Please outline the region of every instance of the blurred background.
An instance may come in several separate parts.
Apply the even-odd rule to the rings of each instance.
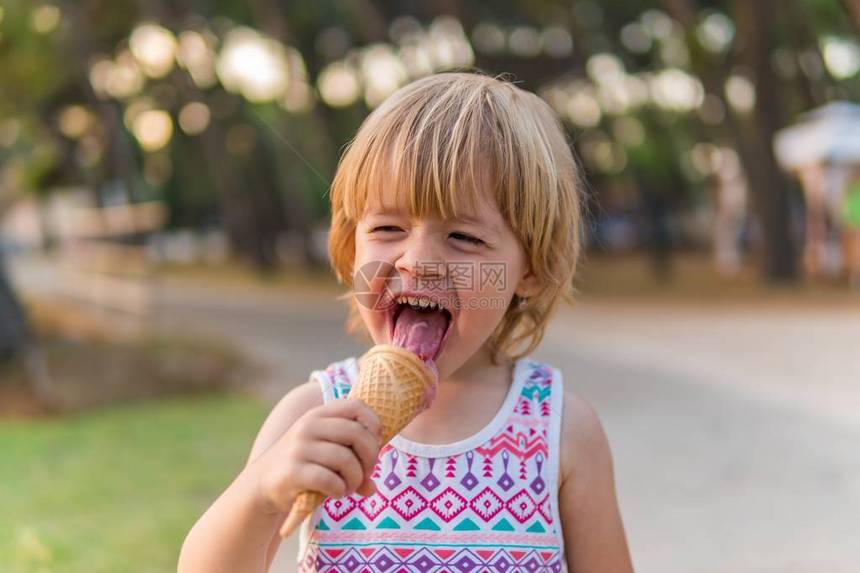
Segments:
[[[477,68],[541,95],[559,113],[586,174],[587,250],[576,280],[579,304],[559,311],[535,357],[561,367],[567,384],[599,411],[613,447],[620,501],[637,570],[648,572],[856,572],[860,567],[860,364],[860,105],[860,0],[591,0],[496,2],[333,0],[288,3],[275,0],[1,0],[0,13],[0,570],[7,572],[171,572],[187,530],[242,467],[256,431],[277,399],[316,369],[369,347],[344,333],[346,310],[327,265],[328,187],[341,151],[368,113],[401,85],[434,72]],[[295,543],[284,544],[278,570],[291,571]]]

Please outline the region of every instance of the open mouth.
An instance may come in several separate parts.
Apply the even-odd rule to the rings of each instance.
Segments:
[[[389,311],[388,319],[389,333],[393,344],[411,351],[425,361],[431,360],[435,362],[441,353],[450,332],[453,319],[451,312],[440,304],[425,297],[417,297],[402,295],[397,298],[397,302]]]

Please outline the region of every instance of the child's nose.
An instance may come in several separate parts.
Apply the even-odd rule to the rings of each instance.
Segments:
[[[395,264],[396,269],[414,278],[442,278],[445,274],[445,264],[438,250],[431,240],[424,239],[416,239],[408,245]]]

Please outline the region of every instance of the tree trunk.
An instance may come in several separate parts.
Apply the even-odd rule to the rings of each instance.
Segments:
[[[805,72],[796,74],[805,109],[809,109],[822,105],[836,94],[841,98],[846,97],[838,84],[830,74],[824,62],[824,57],[818,42],[818,38],[811,19],[803,3],[796,0],[784,0],[785,15],[791,32],[789,37],[795,51],[798,55],[807,50],[814,53],[820,64],[822,71],[822,79],[812,80]]]
[[[83,10],[67,0],[64,3],[64,12],[71,19],[71,23],[76,32],[68,35],[70,39],[69,50],[76,84],[96,111],[108,133],[107,160],[107,174],[114,179],[121,181],[125,188],[128,200],[132,202],[138,198],[140,194],[137,188],[136,178],[139,170],[129,138],[122,122],[122,112],[118,103],[99,99],[94,92],[88,79],[89,63],[95,54],[91,39],[93,35],[90,30],[91,26]],[[94,182],[96,186],[93,190],[99,203],[103,200],[98,182]]]
[[[8,359],[22,352],[28,340],[28,332],[25,312],[16,295],[5,268],[3,253],[0,251],[0,359]]]
[[[748,173],[751,186],[751,194],[762,224],[763,235],[765,275],[770,281],[781,282],[796,279],[796,270],[795,251],[790,232],[790,187],[775,158],[772,142],[784,116],[782,99],[770,63],[770,56],[774,47],[774,31],[770,15],[778,12],[779,4],[773,0],[761,0],[754,2],[735,0],[736,23],[745,45],[740,56],[754,73],[757,92],[755,109],[751,118],[753,163]]]
[[[43,406],[51,408],[56,405],[51,383],[44,355],[40,346],[30,329],[25,309],[18,298],[7,273],[4,254],[0,245],[0,364],[14,360],[19,362],[26,373],[30,390]]]
[[[735,0],[736,18],[739,36],[744,45],[743,55],[755,75],[755,83],[758,91],[756,107],[751,117],[751,127],[743,124],[726,104],[726,126],[734,142],[749,182],[749,191],[763,230],[763,271],[767,280],[776,282],[794,279],[796,275],[794,251],[790,235],[788,201],[788,185],[776,162],[771,145],[774,134],[780,123],[782,106],[775,87],[777,81],[770,67],[770,55],[773,47],[772,18],[765,17],[776,9],[771,0]],[[696,72],[702,79],[706,92],[725,102],[722,93],[733,63],[726,58],[702,64]],[[671,16],[682,24],[690,41],[694,41],[698,7],[693,0],[660,0],[663,6]]]

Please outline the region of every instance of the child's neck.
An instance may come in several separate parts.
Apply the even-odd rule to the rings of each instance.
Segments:
[[[491,351],[485,344],[477,351],[462,365],[454,372],[445,378],[439,380],[440,387],[445,386],[452,386],[462,384],[488,383],[496,385],[500,382],[506,386],[509,379],[505,378],[504,373],[508,371],[510,364],[503,362],[498,365],[493,363]]]
[[[405,438],[417,442],[435,444],[455,442],[466,438],[478,432],[492,420],[502,405],[512,383],[513,365],[510,361],[504,361],[500,364],[493,364],[489,350],[483,347],[455,372],[447,377],[439,380],[436,396],[431,407],[417,416],[400,434]]]

